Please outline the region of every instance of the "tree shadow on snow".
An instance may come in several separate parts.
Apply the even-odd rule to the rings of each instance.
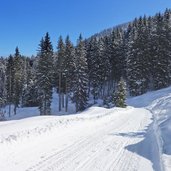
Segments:
[[[171,155],[171,136],[170,138],[171,132],[171,118],[168,119],[160,124],[160,130],[162,138],[163,148],[163,152],[164,154]]]
[[[139,138],[143,139],[139,142],[138,143],[129,145],[124,147],[127,150],[138,155],[147,159],[152,163],[152,166],[155,171],[161,171],[160,164],[160,160],[158,152],[158,147],[156,143],[155,137],[152,131],[152,124],[150,124],[146,129],[140,132],[132,132],[124,133],[112,134],[112,135],[125,137],[130,138]]]

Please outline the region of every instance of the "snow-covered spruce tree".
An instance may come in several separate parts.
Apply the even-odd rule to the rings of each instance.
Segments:
[[[111,65],[109,60],[109,56],[106,50],[106,48],[108,45],[105,40],[106,39],[100,38],[101,39],[95,38],[91,38],[91,39],[87,47],[87,59],[88,67],[89,83],[89,87],[91,87],[91,92],[93,96],[94,100],[95,103],[96,101],[96,99],[100,97],[100,98],[104,98],[104,97],[107,93],[107,85],[109,81],[110,72],[111,68]]]
[[[154,68],[153,63],[153,49],[152,32],[154,28],[153,27],[153,19],[152,17],[148,17],[146,20],[146,28],[145,30],[146,34],[144,35],[144,39],[146,39],[146,42],[144,46],[144,56],[146,59],[146,63],[144,63],[144,65],[146,69],[146,72],[148,69],[148,72],[146,74],[147,81],[148,86],[147,86],[149,90],[153,90],[154,89],[153,84],[154,81],[153,76],[153,71],[154,73],[153,66]]]
[[[111,68],[111,65],[109,57],[105,50],[105,48],[106,48],[104,39],[99,39],[98,44],[97,52],[99,60],[98,67],[99,65],[98,72],[99,70],[98,74],[100,79],[101,97],[103,98],[107,95],[108,95],[107,89],[107,85],[109,81],[110,72]]]
[[[128,82],[130,95],[134,96],[143,94],[144,93],[148,90],[149,76],[150,76],[149,71],[149,60],[150,56],[149,51],[149,47],[147,25],[147,21],[145,17],[144,18],[140,17],[139,19],[134,21],[132,30],[130,35],[128,44],[127,61],[127,80]]]
[[[113,100],[116,107],[120,107],[125,108],[126,106],[125,99],[126,101],[126,84],[124,80],[123,79],[122,77],[117,86],[117,90],[114,94]]]
[[[151,60],[152,65],[151,68],[152,66],[153,83],[154,89],[158,89],[163,88],[169,85],[170,83],[170,66],[171,54],[170,49],[171,45],[170,32],[170,16],[166,10],[164,17],[162,14],[158,13],[153,19],[153,23],[152,40],[151,38],[152,44],[152,48],[151,46],[152,54],[152,62]]]
[[[82,37],[81,34],[78,40],[76,48],[75,61],[76,67],[74,73],[75,78],[74,81],[74,95],[73,99],[76,104],[76,112],[81,111],[85,109],[87,104],[87,99],[88,81],[87,68],[86,53],[84,41],[83,42]]]
[[[98,44],[99,46],[98,40],[95,38],[91,38],[91,39],[88,45],[87,46],[87,57],[86,55],[88,67],[89,84],[89,92],[91,87],[91,92],[93,96],[94,102],[95,103],[97,98],[98,98],[99,93],[101,85],[102,85],[101,80],[101,72],[102,68],[100,68],[100,66],[102,62],[100,58],[101,58],[99,47]]]
[[[28,86],[28,85],[30,81],[30,66],[29,62],[30,58],[23,56],[22,55],[23,64],[22,68],[23,68],[22,80],[23,80],[22,92],[21,99],[21,106],[23,107],[25,103],[26,99],[25,100],[25,96]]]
[[[65,42],[65,51],[64,66],[65,70],[64,71],[65,85],[64,90],[66,95],[65,100],[65,110],[67,113],[68,107],[68,97],[69,93],[73,92],[72,91],[72,87],[74,86],[73,79],[74,81],[74,75],[73,73],[75,69],[75,65],[74,61],[75,55],[75,51],[74,47],[69,38],[69,36],[67,36]]]
[[[24,88],[23,99],[23,106],[30,107],[37,106],[39,105],[38,100],[38,91],[37,87],[36,76],[35,65],[33,65],[33,59],[27,58],[26,59],[26,76],[25,80],[26,79]]]
[[[28,84],[26,89],[25,92],[24,97],[24,101],[23,106],[30,107],[39,106],[38,92],[35,78],[33,77],[34,78],[30,79],[30,83]]]
[[[5,66],[4,59],[1,58],[0,61],[0,120],[4,118],[2,118],[4,115],[3,107],[5,106],[6,102],[6,96],[7,98],[6,93],[6,81]]]
[[[93,50],[94,52],[93,41],[95,39],[91,38],[89,39],[91,40],[85,40],[86,51],[86,55],[88,68],[88,96],[89,96],[91,91],[91,87],[92,85],[91,86],[92,74],[93,72],[92,71],[93,61],[92,63],[93,59]]]
[[[171,45],[171,9],[166,9],[166,10],[163,17],[164,17],[164,27],[165,33],[167,40],[166,39],[167,43],[167,47],[164,48],[167,48],[167,58],[166,60],[168,63],[167,67],[168,71],[167,69],[168,75],[168,80],[166,82],[167,85],[165,86],[169,86],[171,83],[171,53],[170,49]]]
[[[19,104],[20,104],[21,94],[22,96],[23,80],[23,62],[18,48],[17,46],[15,51],[14,58],[14,89],[13,94],[14,110],[14,114],[16,114],[16,110]]]
[[[109,44],[107,48],[108,48],[107,53],[110,57],[110,62],[112,67],[111,68],[111,78],[115,83],[119,82],[120,78],[124,76],[125,70],[125,51],[123,37],[123,30],[118,28],[119,29],[113,30],[113,31],[110,35],[108,44]]]
[[[60,36],[58,42],[57,50],[58,48],[57,54],[57,58],[55,66],[55,70],[56,76],[55,76],[57,79],[57,83],[59,98],[59,110],[60,112],[63,106],[64,108],[64,95],[65,83],[65,79],[64,81],[63,76],[65,69],[64,60],[65,62],[65,44],[64,44],[62,36]]]
[[[9,105],[9,109],[8,114],[10,118],[11,115],[11,105],[14,101],[13,102],[14,98],[13,96],[14,94],[14,60],[12,55],[10,55],[7,60],[6,67],[6,83],[7,99],[7,104]]]
[[[43,40],[43,37],[40,43],[40,47],[38,55],[38,63],[36,75],[37,82],[38,92],[39,103],[40,115],[50,115],[51,113],[51,107],[50,109],[51,103],[52,95],[53,71],[53,49],[51,41],[48,33],[47,32]]]
[[[136,46],[136,44],[135,42],[137,33],[136,30],[137,23],[137,19],[136,18],[131,26],[131,29],[129,31],[127,49],[127,79],[129,90],[131,96],[135,96],[139,94],[138,89],[138,80],[139,76],[138,65],[140,65],[136,58],[136,56],[138,49],[134,46]]]

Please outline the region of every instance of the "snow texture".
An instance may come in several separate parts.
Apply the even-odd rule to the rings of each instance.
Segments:
[[[81,113],[59,116],[35,116],[39,113],[33,108],[25,108],[18,110],[19,114],[13,117],[8,121],[0,121],[0,170],[5,171],[70,171],[68,170],[88,171],[154,171],[171,170],[171,144],[170,139],[171,123],[171,87],[163,90],[148,93],[138,97],[128,99],[127,104],[130,105],[126,109],[116,108],[108,109],[94,106]],[[52,106],[54,112],[58,109],[54,102]],[[70,104],[71,113],[76,109]],[[24,116],[33,116],[24,119]]]

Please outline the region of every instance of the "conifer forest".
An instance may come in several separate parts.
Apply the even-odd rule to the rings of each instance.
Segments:
[[[68,109],[68,101],[71,101],[75,104],[76,112],[86,109],[89,105],[88,100],[93,98],[93,103],[96,103],[98,99],[102,99],[105,105],[112,102],[117,106],[126,106],[123,100],[128,96],[138,96],[152,90],[156,90],[167,87],[171,85],[171,9],[166,9],[165,13],[158,13],[154,16],[147,17],[143,16],[137,18],[133,21],[125,24],[124,27],[120,26],[114,28],[106,34],[97,34],[85,40],[80,33],[76,44],[71,41],[69,36],[65,37],[60,36],[54,45],[52,46],[50,34],[47,32],[40,41],[37,50],[37,55],[33,56],[25,56],[20,53],[19,46],[13,51],[9,57],[0,57],[0,108],[9,105],[9,111],[11,105],[14,105],[14,114],[19,107],[39,107],[40,115],[51,115],[51,103],[53,91],[57,92],[60,100],[55,102],[59,104],[59,111],[64,107],[66,112]]]

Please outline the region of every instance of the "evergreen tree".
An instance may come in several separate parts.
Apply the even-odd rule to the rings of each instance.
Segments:
[[[99,44],[97,39],[96,38],[92,38],[87,46],[87,57],[86,55],[88,67],[89,84],[89,92],[91,87],[91,92],[93,96],[94,102],[95,104],[95,102],[98,97],[100,90],[101,85],[102,87],[101,78],[101,72],[100,63],[103,61],[100,61],[101,56],[101,51],[99,49]]]
[[[20,55],[18,47],[16,47],[14,57],[14,89],[13,94],[14,92],[13,96],[14,108],[14,114],[16,114],[16,110],[18,106],[19,107],[20,102],[22,93],[23,83],[22,75],[23,73],[23,67],[22,69],[23,64],[22,62],[21,55]]]
[[[141,16],[138,21],[137,19],[134,24],[134,28],[132,34],[130,35],[130,39],[128,43],[129,47],[128,46],[127,61],[127,76],[130,91],[130,95],[140,95],[144,93],[148,90],[149,85],[149,74],[150,76],[149,67],[149,61],[150,55],[149,51],[148,32],[147,21],[146,17],[142,18]]]
[[[38,58],[37,74],[36,72],[38,91],[39,103],[40,115],[50,115],[51,113],[51,108],[50,110],[52,96],[52,92],[53,76],[53,48],[51,43],[50,38],[48,33],[46,33],[45,38],[41,40],[40,45],[40,47],[38,55],[39,60]]]
[[[137,18],[132,25],[132,28],[130,32],[129,33],[128,41],[127,54],[127,79],[129,90],[131,96],[135,96],[139,94],[139,83],[138,81],[139,77],[139,73],[138,68],[140,68],[139,65],[140,64],[138,60],[139,58],[137,60],[136,56],[138,52],[138,48],[137,50],[135,41],[137,36],[137,29],[136,31],[137,25]]]
[[[30,68],[29,61],[30,59],[24,56],[22,56],[23,64],[22,68],[23,68],[22,80],[23,80],[22,92],[21,99],[21,106],[23,107],[25,103],[26,99],[25,100],[25,96],[28,86],[29,83],[31,78],[30,77]]]
[[[88,67],[88,96],[90,96],[91,86],[91,77],[92,71],[91,71],[93,67],[92,66],[92,58],[93,44],[92,46],[93,42],[93,38],[90,38],[90,40],[85,40],[86,54],[87,63]]]
[[[88,98],[87,100],[87,97],[88,83],[87,68],[86,53],[84,41],[82,40],[82,36],[80,35],[77,45],[76,49],[75,62],[76,66],[74,74],[75,78],[74,83],[75,81],[74,88],[74,96],[73,98],[76,104],[76,112],[84,110],[86,107]]]
[[[69,37],[68,35],[65,41],[65,54],[64,63],[65,67],[63,68],[65,68],[64,72],[65,84],[65,92],[66,96],[65,101],[65,110],[67,113],[68,107],[68,94],[72,92],[72,88],[74,85],[74,81],[73,83],[74,78],[75,62],[74,64],[75,52],[74,47],[69,38]]]
[[[105,43],[104,39],[99,39],[98,44],[98,49],[97,53],[99,60],[99,64],[98,62],[99,70],[98,68],[99,73],[98,73],[100,80],[101,96],[103,99],[105,95],[105,94],[109,95],[107,91],[107,85],[109,81],[110,72],[111,68],[111,65],[109,57],[107,53],[105,53]]]
[[[25,61],[25,78],[24,80],[25,84],[23,92],[22,103],[23,101],[22,105],[28,107],[38,106],[39,105],[38,100],[38,93],[36,77],[35,65],[32,63],[34,63],[33,60],[35,59],[26,58]]]
[[[64,64],[65,58],[65,44],[64,44],[62,36],[60,36],[58,41],[58,45],[57,50],[58,48],[56,66],[57,72],[56,72],[58,76],[58,85],[59,101],[59,110],[60,112],[63,106],[64,108],[64,95],[65,85],[65,81],[63,75],[64,77],[65,66],[65,62]]]
[[[123,37],[123,33],[122,29],[119,29],[119,28],[115,30],[114,29],[110,37],[108,44],[109,44],[108,47],[109,47],[108,54],[110,54],[110,62],[112,66],[111,71],[111,79],[115,80],[113,81],[115,82],[119,82],[120,78],[124,76],[125,64],[124,44]]]
[[[0,120],[4,115],[3,107],[5,106],[7,98],[6,100],[6,85],[5,87],[6,83],[6,79],[5,68],[5,64],[3,59],[1,57],[0,62]]]
[[[37,88],[36,81],[33,77],[31,80],[30,78],[30,83],[28,85],[26,91],[25,89],[24,100],[25,98],[23,105],[23,106],[28,107],[32,107],[39,106],[39,101],[40,97],[38,96],[38,92]]]
[[[6,67],[6,84],[7,98],[7,102],[9,106],[9,118],[11,115],[11,105],[14,101],[14,60],[12,55],[11,54],[7,60]]]
[[[168,33],[167,17],[165,15],[165,19],[160,13],[158,13],[153,20],[153,23],[154,27],[152,33],[152,53],[153,51],[152,58],[152,64],[153,74],[152,72],[153,78],[153,83],[154,89],[158,89],[163,88],[169,85],[170,81],[170,61],[171,57],[170,50],[171,44],[170,39],[169,41],[170,36]]]
[[[117,90],[115,94],[114,95],[114,105],[115,103],[116,107],[120,107],[125,108],[126,106],[126,102],[125,104],[126,98],[126,84],[124,80],[123,79],[122,77],[121,80],[119,82],[117,86]]]
[[[108,45],[107,43],[108,43],[104,37],[104,39],[100,38],[100,39],[95,38],[91,38],[91,39],[88,45],[87,46],[87,60],[88,66],[89,84],[89,91],[91,86],[91,92],[93,96],[94,100],[94,104],[95,103],[97,98],[99,97],[103,98],[107,93],[109,94],[107,90],[109,84],[111,68],[110,60],[107,49]]]

